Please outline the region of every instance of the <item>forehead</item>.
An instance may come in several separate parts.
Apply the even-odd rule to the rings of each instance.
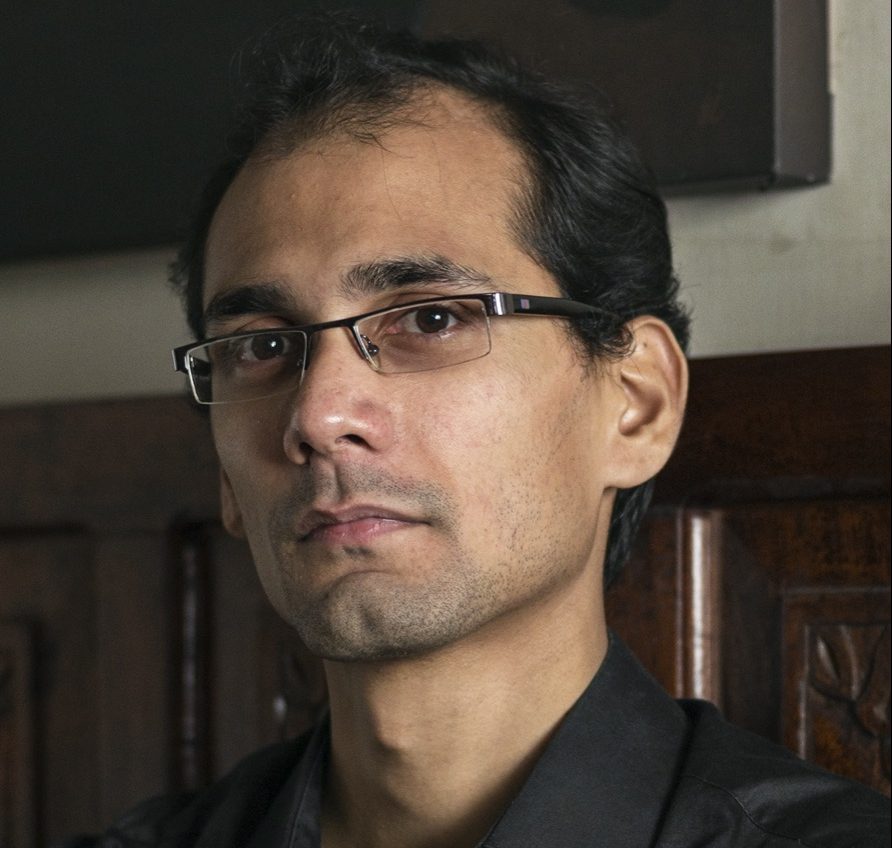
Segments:
[[[354,266],[390,256],[439,255],[494,276],[517,276],[521,266],[534,266],[518,245],[513,228],[516,204],[522,190],[526,166],[517,148],[488,120],[481,107],[458,94],[438,90],[371,142],[340,135],[311,139],[289,155],[250,160],[232,183],[214,216],[207,243],[205,270],[205,301],[228,288],[259,280],[294,281],[323,293],[332,288],[331,281]]]

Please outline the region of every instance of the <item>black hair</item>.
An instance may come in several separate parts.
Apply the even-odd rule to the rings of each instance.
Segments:
[[[229,140],[229,156],[207,184],[191,233],[172,269],[172,280],[184,297],[188,321],[197,338],[203,338],[202,299],[205,242],[216,208],[241,167],[253,155],[287,155],[304,141],[338,132],[373,142],[389,126],[410,121],[413,102],[438,86],[450,88],[486,107],[486,115],[518,148],[527,164],[527,181],[518,194],[513,225],[520,246],[553,277],[566,297],[592,304],[616,317],[613,321],[573,319],[573,337],[582,352],[596,362],[603,356],[620,356],[628,350],[627,321],[647,313],[665,321],[684,350],[688,345],[689,319],[677,300],[678,284],[673,272],[665,209],[652,176],[599,97],[555,84],[522,68],[517,62],[476,42],[459,40],[425,41],[406,31],[396,32],[340,14],[290,20],[265,35],[247,56],[243,103],[238,123]],[[605,560],[605,584],[609,585],[626,560],[652,491],[652,481],[616,493]]]

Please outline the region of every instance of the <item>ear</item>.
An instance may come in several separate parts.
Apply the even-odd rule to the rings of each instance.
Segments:
[[[632,337],[631,352],[611,366],[621,395],[621,402],[614,423],[611,478],[610,483],[618,488],[629,488],[649,480],[664,466],[670,455],[680,432],[687,397],[688,377],[687,361],[672,332],[664,322],[646,314],[635,319],[626,326]]]
[[[245,533],[241,511],[239,507],[230,482],[225,472],[221,467],[220,474],[221,517],[224,526],[228,533],[236,538],[245,538]]]

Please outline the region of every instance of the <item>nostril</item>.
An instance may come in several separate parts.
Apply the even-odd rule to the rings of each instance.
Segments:
[[[285,454],[292,462],[298,465],[303,465],[309,463],[311,458],[316,452],[312,446],[308,441],[300,440],[291,440],[286,436],[284,443]]]
[[[348,433],[337,437],[336,442],[342,444],[347,444],[359,446],[368,446],[368,442],[360,436],[352,433]],[[318,452],[316,448],[308,441],[304,440],[300,440],[297,444],[297,452],[304,461],[308,460],[312,455]]]

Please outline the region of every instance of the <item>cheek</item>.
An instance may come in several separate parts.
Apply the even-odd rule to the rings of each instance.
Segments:
[[[235,406],[212,410],[212,427],[213,439],[222,470],[226,474],[246,524],[252,521],[251,506],[262,509],[259,495],[255,490],[260,483],[268,490],[277,470],[283,466],[279,458],[283,456],[282,433],[278,428],[279,410],[265,408],[263,404],[257,403],[239,408]]]
[[[491,533],[494,520],[503,523],[512,509],[527,516],[534,509],[546,512],[582,503],[593,479],[583,465],[592,465],[590,431],[583,402],[583,383],[556,368],[544,375],[532,368],[505,369],[482,379],[479,370],[473,381],[456,372],[457,379],[439,384],[437,393],[416,393],[406,407],[413,410],[414,424],[405,435],[411,454],[423,445],[418,467],[456,493],[464,505],[466,526],[474,526],[477,532]]]
[[[255,468],[259,462],[265,464],[278,462],[283,454],[283,438],[286,424],[290,415],[290,405],[293,401],[293,394],[283,394],[269,398],[246,403],[211,407],[211,424],[214,443],[219,457],[225,468],[230,463],[235,467],[246,463]]]

